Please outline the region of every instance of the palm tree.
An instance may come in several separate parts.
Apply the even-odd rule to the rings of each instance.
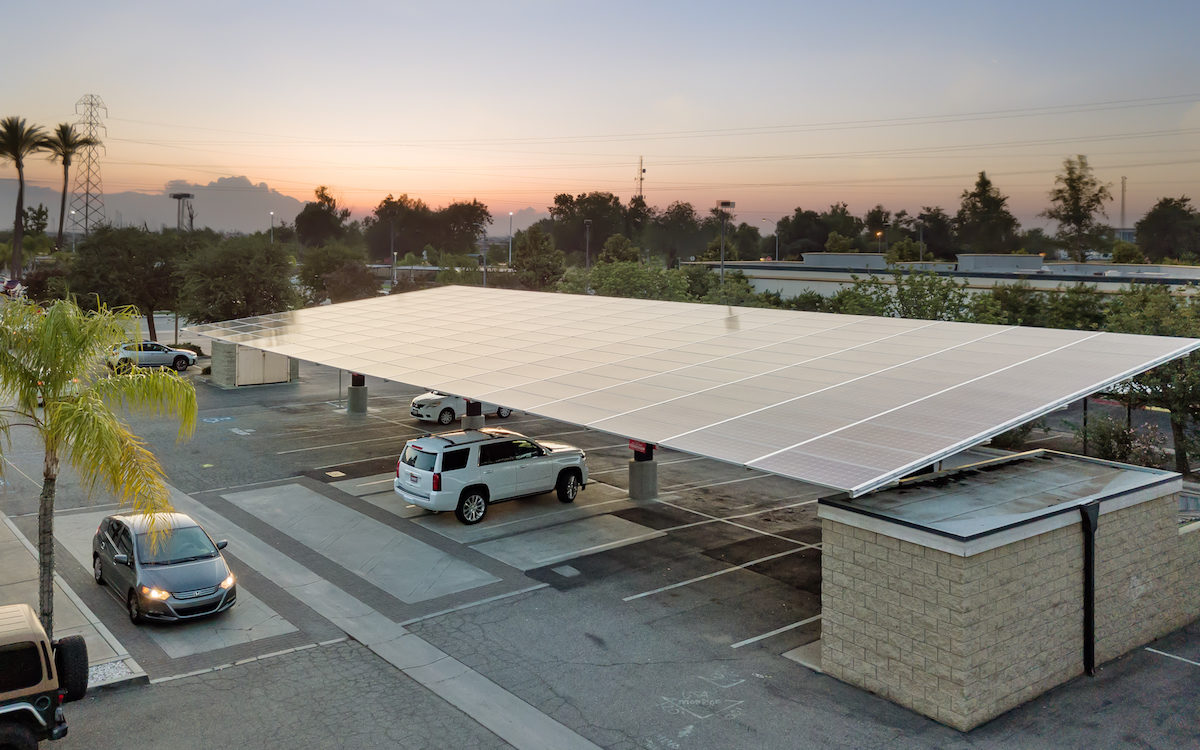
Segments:
[[[17,169],[19,185],[17,197],[13,236],[12,256],[10,269],[12,277],[19,281],[21,277],[24,199],[24,158],[43,148],[46,136],[45,131],[38,125],[27,125],[25,119],[15,116],[9,116],[0,121],[0,160],[13,161]]]
[[[43,148],[50,153],[50,159],[60,161],[63,166],[63,184],[61,196],[58,228],[55,248],[61,250],[63,243],[63,233],[68,187],[69,169],[73,157],[80,149],[101,144],[97,139],[83,135],[76,131],[72,124],[61,123],[50,136],[43,141]]]
[[[89,492],[100,486],[140,513],[169,511],[169,492],[161,465],[118,412],[176,415],[180,422],[179,439],[192,434],[197,412],[195,392],[191,384],[172,371],[135,371],[107,376],[100,360],[113,345],[128,340],[127,325],[136,319],[136,309],[83,311],[73,301],[59,300],[47,309],[18,298],[0,306],[0,392],[16,403],[0,409],[0,433],[7,439],[12,428],[22,426],[34,428],[44,448],[43,481],[38,510],[39,597],[40,617],[47,632],[52,634],[54,554],[53,519],[55,491],[61,460],[76,471]]]

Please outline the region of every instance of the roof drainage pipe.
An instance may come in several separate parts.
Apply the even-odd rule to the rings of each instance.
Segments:
[[[1087,675],[1092,677],[1095,673],[1095,537],[1098,525],[1100,503],[1097,499],[1079,507],[1083,534],[1083,659],[1084,669]]]

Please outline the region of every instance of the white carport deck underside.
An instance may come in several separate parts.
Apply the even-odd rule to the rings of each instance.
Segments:
[[[859,495],[1077,399],[1200,347],[1194,339],[843,315],[469,287],[438,288],[189,328],[196,333],[313,362],[484,401],[758,469]]]

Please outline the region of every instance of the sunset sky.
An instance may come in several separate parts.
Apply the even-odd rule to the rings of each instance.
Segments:
[[[0,116],[18,115],[48,127],[75,119],[76,100],[97,93],[108,108],[104,190],[160,192],[171,179],[201,184],[238,174],[304,201],[322,183],[343,203],[365,212],[389,193],[418,196],[434,207],[477,197],[498,217],[530,207],[541,213],[559,192],[611,191],[625,201],[635,193],[638,158],[645,159],[644,193],[651,206],[687,199],[703,211],[721,199],[736,200],[738,219],[754,223],[845,200],[858,215],[879,202],[892,211],[939,204],[952,214],[980,170],[986,170],[1025,227],[1048,225],[1037,216],[1066,155],[1086,154],[1100,179],[1112,183],[1109,223],[1119,224],[1121,176],[1127,177],[1127,225],[1163,196],[1200,195],[1200,2],[1085,2],[669,2],[326,2],[88,3],[12,3],[5,10],[4,75],[0,77]],[[31,184],[58,188],[60,169],[37,156],[27,169]],[[0,178],[16,177],[6,163]]]

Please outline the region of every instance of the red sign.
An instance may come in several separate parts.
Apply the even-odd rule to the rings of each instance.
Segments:
[[[630,439],[629,444],[630,449],[639,453],[646,453],[648,447],[653,448],[654,446],[641,441]]]

